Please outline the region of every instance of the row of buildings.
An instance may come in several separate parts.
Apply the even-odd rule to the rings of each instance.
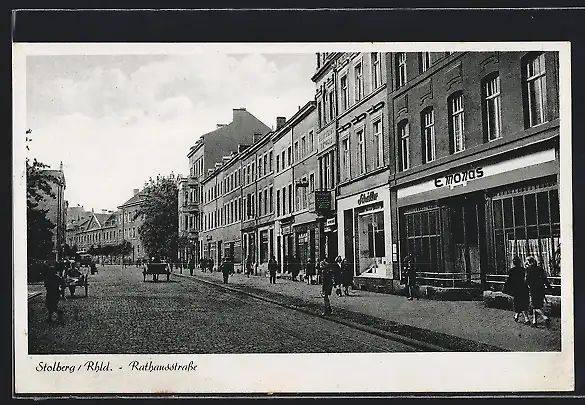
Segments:
[[[513,256],[536,256],[559,292],[560,268],[553,259],[560,250],[559,173],[559,61],[557,52],[488,52],[450,52],[320,53],[316,55],[315,96],[289,118],[278,117],[272,130],[244,109],[235,109],[232,122],[200,137],[188,153],[190,176],[179,180],[179,232],[192,242],[180,255],[185,259],[211,258],[218,264],[227,255],[240,267],[249,260],[257,272],[265,272],[269,258],[274,255],[283,271],[290,259],[303,263],[341,256],[348,260],[358,283],[382,290],[399,289],[402,260],[408,255],[414,258],[422,284],[440,288],[478,290],[501,286]]]
[[[76,247],[79,252],[89,251],[93,248],[119,245],[126,241],[132,246],[127,255],[123,255],[125,260],[134,262],[140,259],[147,259],[148,255],[143,246],[139,233],[139,228],[143,222],[143,217],[137,214],[144,196],[139,189],[134,189],[132,197],[118,207],[116,211],[110,210],[104,210],[100,212],[88,211],[82,206],[73,206],[67,208],[66,239],[67,246]],[[111,259],[120,260],[119,256]]]

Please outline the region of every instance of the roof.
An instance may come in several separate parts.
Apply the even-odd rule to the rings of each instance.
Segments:
[[[128,200],[124,203],[119,206],[118,207],[118,208],[140,203],[145,198],[144,194],[141,193],[143,192],[139,192],[139,193],[135,195]]]
[[[107,220],[112,214],[108,213],[94,213],[94,215],[98,222],[101,228],[103,226]]]

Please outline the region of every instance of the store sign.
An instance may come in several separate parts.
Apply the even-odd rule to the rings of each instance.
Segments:
[[[336,218],[330,218],[326,220],[326,224],[324,225],[329,226],[335,226],[336,224]]]
[[[318,190],[313,193],[315,193],[315,211],[318,213],[326,212],[331,210],[331,192]]]
[[[281,226],[281,231],[282,235],[292,234],[292,229],[291,225]]]
[[[459,172],[454,173],[444,176],[435,178],[434,183],[436,188],[447,186],[451,188],[458,186],[465,186],[468,181],[478,179],[483,177],[484,173],[483,168],[479,167],[478,168],[466,170]]]
[[[378,198],[378,193],[373,191],[371,191],[367,193],[362,193],[357,201],[358,205],[360,205],[376,201]]]
[[[207,241],[212,240],[212,236],[211,235],[207,235],[206,238],[206,240],[209,240]]]

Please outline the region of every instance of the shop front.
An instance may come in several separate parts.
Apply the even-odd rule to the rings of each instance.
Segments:
[[[285,273],[289,271],[288,266],[289,260],[294,254],[295,250],[294,237],[293,227],[291,221],[281,221],[280,227],[280,231],[281,235],[279,235],[277,244],[279,244],[281,248],[279,249],[278,254],[279,258],[277,258],[278,263],[281,264],[281,272]]]
[[[295,255],[298,262],[300,262],[303,269],[305,269],[305,266],[309,259],[314,263],[318,260],[320,256],[318,250],[321,240],[318,224],[316,221],[307,223],[297,224],[294,225],[294,230],[296,245]]]
[[[513,258],[517,255],[521,260],[533,255],[546,271],[554,291],[560,293],[560,269],[554,260],[560,248],[560,225],[558,183],[558,161],[554,148],[537,150],[527,153],[488,158],[460,167],[446,170],[409,186],[397,189],[397,195],[400,258],[401,262],[407,255],[412,257],[422,284],[441,287],[501,290]]]
[[[384,186],[365,191],[345,198],[337,200],[338,214],[337,221],[339,225],[338,240],[340,254],[345,258],[353,269],[355,276],[393,279],[391,248],[390,213],[390,194],[388,186]]]

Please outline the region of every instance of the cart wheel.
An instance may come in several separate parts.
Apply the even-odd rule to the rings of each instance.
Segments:
[[[84,287],[85,287],[85,297],[89,296],[88,295],[88,284],[86,283]]]
[[[71,297],[73,297],[75,293],[75,288],[76,290],[75,286],[70,286],[69,289]]]

